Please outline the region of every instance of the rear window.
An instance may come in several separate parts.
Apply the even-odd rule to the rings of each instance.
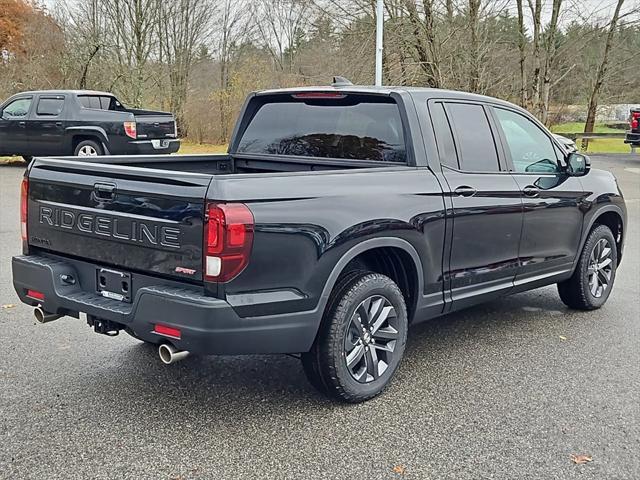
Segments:
[[[42,116],[58,116],[62,112],[64,105],[64,97],[52,97],[48,98],[44,97],[41,97],[38,102],[36,114]]]
[[[406,162],[406,153],[402,123],[398,106],[392,98],[348,95],[342,99],[310,99],[298,100],[289,96],[262,104],[252,118],[241,139],[238,149],[241,153],[267,154],[357,160],[368,160],[401,163]]]

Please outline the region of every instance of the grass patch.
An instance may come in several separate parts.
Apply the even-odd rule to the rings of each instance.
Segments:
[[[228,147],[227,145],[201,144],[184,141],[182,141],[180,149],[177,154],[206,154],[208,153],[213,154],[226,153]]]
[[[26,164],[22,157],[18,156],[0,156],[0,165],[15,165]]]
[[[630,153],[631,150],[629,145],[624,143],[624,139],[620,138],[603,138],[601,139],[590,139],[586,153]],[[568,122],[566,123],[558,124],[551,127],[551,131],[555,133],[584,133],[584,122]],[[594,127],[594,133],[624,133],[624,130],[608,127],[603,124],[596,124]],[[582,139],[578,139],[577,144],[580,149],[581,147]]]
[[[585,124],[582,122],[569,122],[565,123],[559,124],[551,126],[551,131],[555,133],[583,133]],[[622,133],[625,131],[618,129],[608,127],[603,124],[596,124],[594,127],[594,133]]]

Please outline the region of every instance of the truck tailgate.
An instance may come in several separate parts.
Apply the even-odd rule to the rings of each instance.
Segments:
[[[119,165],[61,160],[36,159],[29,173],[28,228],[28,242],[30,246],[77,257],[127,271],[141,271],[197,281],[202,280],[202,258],[204,201],[211,176],[192,173],[172,172]]]
[[[172,115],[168,114],[139,111],[133,111],[135,118],[137,130],[137,139],[155,139],[176,138],[176,129],[175,121]]]

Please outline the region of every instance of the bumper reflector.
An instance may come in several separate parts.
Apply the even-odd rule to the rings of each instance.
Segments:
[[[33,290],[27,290],[27,296],[32,297],[30,298],[36,299],[42,301],[44,301],[44,297],[45,298],[43,293]]]
[[[161,335],[179,339],[181,338],[181,334],[180,330],[175,328],[169,327],[164,325],[156,324],[154,327],[154,332]]]

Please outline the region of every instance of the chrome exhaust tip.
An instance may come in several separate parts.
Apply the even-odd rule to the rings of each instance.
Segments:
[[[184,351],[178,350],[170,344],[164,343],[158,347],[158,352],[160,359],[164,364],[169,365],[184,359],[189,355],[189,351]]]
[[[62,317],[62,315],[46,312],[40,307],[36,307],[34,310],[34,316],[37,321],[42,324],[50,322],[58,319]]]

